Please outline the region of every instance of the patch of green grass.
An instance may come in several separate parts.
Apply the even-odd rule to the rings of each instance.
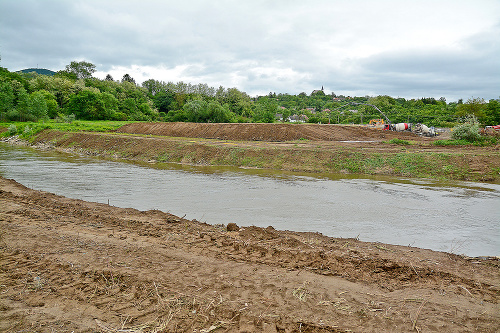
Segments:
[[[346,171],[350,173],[361,173],[365,172],[366,166],[365,168],[365,163],[367,159],[361,153],[350,151],[342,151],[337,154],[331,161],[331,162],[327,165],[335,170],[342,171]]]
[[[443,167],[442,165],[442,170],[445,174],[449,174],[455,172],[456,170],[456,168],[454,166],[450,165],[444,165]]]
[[[393,167],[396,172],[402,175],[406,175],[410,176],[419,175],[423,170],[427,170],[428,166],[425,159],[423,155],[419,154],[409,153],[398,153],[390,156],[388,160],[389,164]]]
[[[374,154],[366,159],[365,162],[366,165],[368,170],[373,170],[384,167],[387,163],[385,158],[382,155],[378,154]]]
[[[131,121],[74,121],[70,123],[58,122],[51,120],[50,121],[38,122],[16,122],[0,123],[0,127],[8,128],[13,125],[17,127],[17,134],[20,134],[23,139],[27,139],[45,129],[51,129],[60,131],[71,132],[89,131],[90,132],[109,132],[114,131],[125,124],[132,123]],[[4,132],[1,136],[8,136],[9,132]],[[30,131],[24,130],[29,126]]]
[[[463,178],[471,171],[458,168],[453,164],[452,155],[440,153],[426,153],[404,152],[393,154],[368,154],[351,151],[340,152],[326,165],[331,171],[340,172],[345,172],[359,174],[370,174],[387,173],[409,177],[445,177],[457,179]]]
[[[482,136],[477,139],[470,141],[471,140],[461,139],[437,140],[433,142],[433,145],[442,146],[458,146],[463,145],[486,146],[494,146],[498,144],[499,144],[499,138],[494,136]]]
[[[388,141],[383,142],[386,143],[391,144],[406,145],[411,145],[412,143],[410,141],[404,140],[398,138],[394,138]]]
[[[113,131],[126,124],[131,123],[130,121],[75,121],[71,123],[67,123],[51,122],[46,123],[51,129],[63,131],[76,132],[82,131],[99,132],[108,132]]]
[[[448,146],[465,145],[470,145],[471,143],[471,142],[461,139],[463,140],[454,140],[448,139],[450,140],[437,140],[433,142],[433,145],[442,146]]]
[[[41,123],[25,122],[11,122],[9,123],[0,123],[0,127],[8,128],[8,131],[1,133],[0,136],[5,137],[15,135],[19,135],[21,139],[28,140],[32,137],[37,134],[44,129],[47,128],[45,124]]]
[[[170,156],[166,151],[165,153],[158,155],[157,160],[159,162],[168,162],[170,157]]]

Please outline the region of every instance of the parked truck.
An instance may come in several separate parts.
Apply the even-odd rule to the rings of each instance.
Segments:
[[[436,131],[435,131],[434,127],[429,127],[423,124],[419,123],[415,124],[407,123],[397,123],[395,124],[385,124],[384,130],[389,130],[401,132],[402,131],[409,131],[422,136],[426,136],[431,137],[436,135]]]
[[[415,124],[407,123],[400,123],[392,124],[388,117],[377,107],[375,105],[363,103],[351,102],[333,110],[339,110],[350,105],[365,105],[370,106],[376,109],[385,119],[385,124],[383,119],[372,119],[369,123],[369,125],[383,125],[383,130],[402,131],[410,131],[423,136],[429,136],[429,137],[437,135],[434,127],[429,127],[423,124],[419,123]]]

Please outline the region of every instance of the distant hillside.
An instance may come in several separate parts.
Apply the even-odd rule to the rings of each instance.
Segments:
[[[24,73],[30,73],[35,72],[38,74],[44,75],[53,76],[56,72],[46,69],[36,68],[31,68],[27,69],[24,69],[17,72]]]

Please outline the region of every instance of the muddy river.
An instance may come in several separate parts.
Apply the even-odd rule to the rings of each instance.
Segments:
[[[13,147],[0,142],[0,175],[17,181],[31,188],[50,192],[73,198],[142,210],[157,209],[212,224],[235,222],[241,226],[256,226],[299,231],[316,231],[332,237],[357,237],[361,240],[412,246],[473,256],[500,256],[500,185],[468,182],[442,182],[430,180],[396,178],[298,174],[229,168],[195,167],[176,165],[140,165],[109,161],[52,152],[42,152],[22,147]]]

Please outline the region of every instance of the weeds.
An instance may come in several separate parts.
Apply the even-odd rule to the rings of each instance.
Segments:
[[[411,145],[412,143],[410,141],[404,140],[397,138],[395,138],[388,141],[383,142],[386,143],[391,144],[406,145]]]
[[[481,146],[481,147],[486,146],[494,146],[500,143],[498,137],[490,136],[480,136],[480,137],[472,141],[471,141],[464,139],[437,140],[433,142],[433,145],[440,146],[464,146],[468,145]]]
[[[220,308],[224,303],[222,296],[211,299],[204,299],[200,297],[195,297],[169,291],[159,283],[154,282],[151,284],[143,284],[141,290],[140,296],[137,296],[133,304],[139,311],[147,309],[141,305],[143,301],[147,302],[149,307],[154,307],[149,309],[154,315],[153,320],[140,324],[130,325],[135,319],[125,315],[121,320],[120,327],[116,328],[112,327],[108,324],[98,319],[93,319],[98,327],[104,332],[154,333],[167,332],[173,331],[180,321],[184,321],[188,322],[189,331],[210,332],[214,331],[220,328],[229,327],[234,324],[234,317],[228,320],[221,320],[220,313]],[[97,276],[101,282],[105,283],[107,288],[112,282],[109,274],[104,273]],[[151,302],[154,298],[155,302]]]
[[[437,140],[433,142],[433,145],[440,146],[454,146],[463,145],[467,145],[471,144],[469,141],[461,139],[462,140]]]

